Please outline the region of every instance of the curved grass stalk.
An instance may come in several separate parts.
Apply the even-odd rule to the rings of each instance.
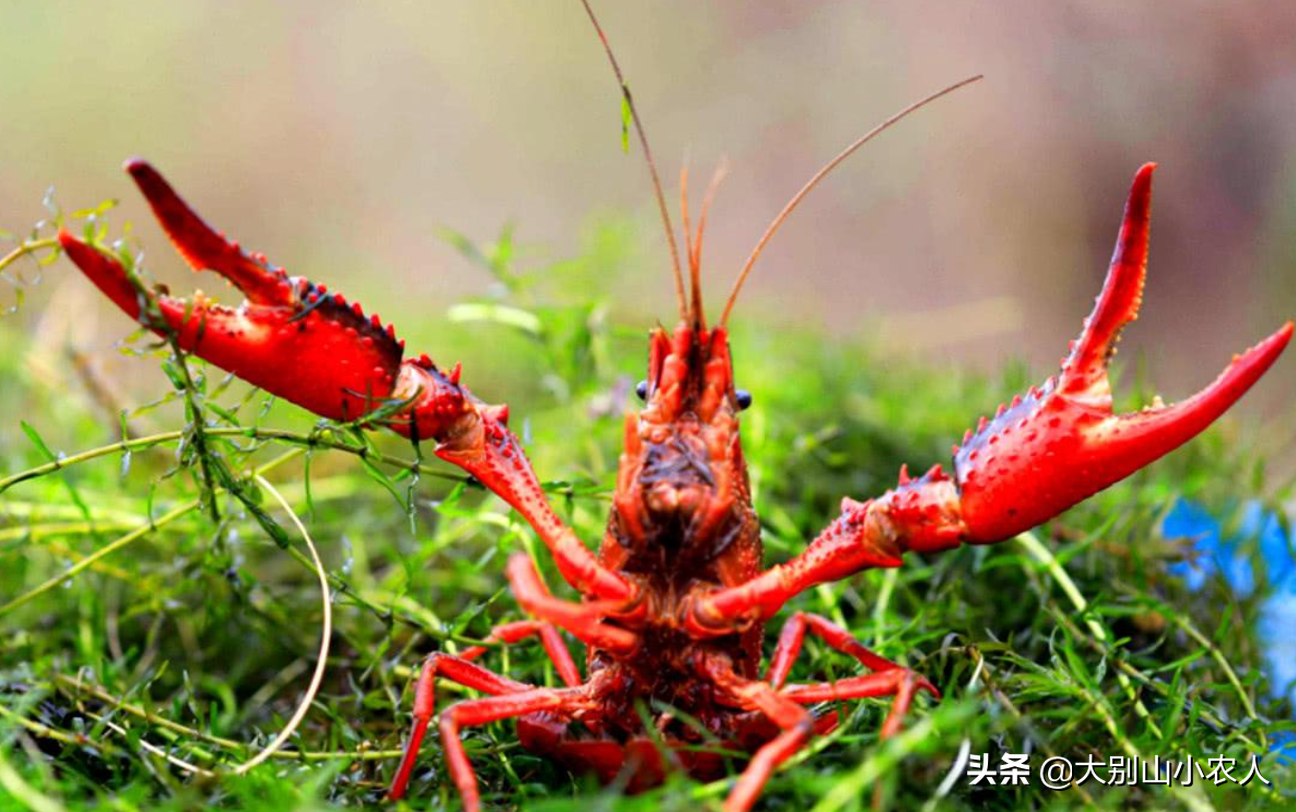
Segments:
[[[232,771],[236,776],[244,774],[271,757],[292,736],[308,711],[319,689],[325,671],[332,633],[332,617],[331,596],[328,577],[309,532],[283,496],[259,473],[255,478],[258,484],[269,492],[286,512],[296,527],[308,549],[319,579],[323,614],[320,646],[315,669],[308,687],[292,717],[275,738],[259,753],[251,759],[241,764]]]
[[[25,241],[0,259],[0,272],[22,257],[27,255],[34,254],[42,250],[51,250],[57,253],[61,253],[61,246],[56,238],[43,238],[41,239]]]

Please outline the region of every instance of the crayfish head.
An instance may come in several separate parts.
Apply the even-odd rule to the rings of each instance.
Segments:
[[[685,546],[705,542],[714,532],[730,526],[724,519],[747,502],[747,478],[739,440],[738,412],[750,402],[749,396],[735,389],[727,333],[723,328],[707,330],[685,321],[672,334],[659,327],[651,333],[648,377],[638,388],[647,405],[641,411],[628,415],[618,483],[617,506],[631,537],[661,542],[665,546]]]

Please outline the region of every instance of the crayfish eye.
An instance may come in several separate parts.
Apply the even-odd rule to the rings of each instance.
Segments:
[[[751,406],[753,401],[752,395],[749,390],[739,389],[735,393],[735,397],[737,405],[740,410],[745,410]]]
[[[638,397],[646,402],[648,393],[648,384],[647,380],[640,380],[636,386],[635,390]]]

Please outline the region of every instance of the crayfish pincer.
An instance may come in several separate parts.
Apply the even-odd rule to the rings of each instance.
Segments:
[[[134,159],[125,166],[182,256],[196,269],[217,271],[247,296],[237,309],[158,293],[143,294],[116,259],[68,233],[59,234],[68,257],[129,316],[172,335],[180,347],[268,391],[330,419],[355,420],[396,401],[405,404],[382,424],[417,440],[433,442],[437,456],[461,468],[519,512],[546,547],[580,602],[550,595],[525,553],[511,558],[506,575],[518,602],[533,619],[496,626],[488,639],[507,645],[539,637],[565,687],[541,687],[494,673],[474,662],[484,648],[428,656],[415,687],[412,734],[390,787],[391,798],[404,795],[428,725],[437,717],[447,768],[469,811],[481,808],[476,778],[460,738],[462,728],[513,718],[524,745],[609,781],[620,776],[634,789],[659,781],[666,767],[661,745],[675,753],[671,760],[698,776],[721,776],[724,762],[701,746],[705,737],[751,756],[724,805],[731,812],[750,809],[777,765],[838,722],[833,714],[817,715],[808,705],[866,697],[894,697],[880,735],[896,734],[917,691],[940,696],[930,680],[865,648],[846,631],[818,614],[796,613],[786,622],[768,666],[762,666],[763,625],[799,592],[877,567],[898,567],[907,551],[924,553],[1009,540],[1147,465],[1197,435],[1237,401],[1272,365],[1293,336],[1291,322],[1233,359],[1214,382],[1182,403],[1114,414],[1107,368],[1122,327],[1137,315],[1145,282],[1153,164],[1142,166],[1134,177],[1105,285],[1059,374],[1014,399],[963,437],[947,470],[937,466],[873,498],[842,500],[840,515],[788,562],[766,569],[741,446],[741,413],[751,401],[735,379],[726,325],[737,293],[765,242],[810,187],[840,160],[899,116],[839,154],[774,220],[743,269],[720,319],[710,327],[702,306],[700,263],[706,206],[693,232],[683,200],[689,294],[659,182],[654,184],[669,237],[679,309],[678,326],[650,332],[642,408],[628,413],[613,502],[602,544],[595,554],[554,512],[509,422],[508,407],[479,400],[461,381],[461,370],[438,367],[427,355],[408,358],[394,328],[323,284],[288,273],[208,227],[150,164]],[[861,674],[815,684],[787,684],[807,633],[860,664]],[[434,688],[442,678],[487,694],[435,711]],[[583,675],[559,629],[586,644]],[[662,711],[646,721],[637,708],[676,708],[690,725]],[[636,131],[643,129],[626,92]]]

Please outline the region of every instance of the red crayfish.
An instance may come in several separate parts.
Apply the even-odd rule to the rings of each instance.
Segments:
[[[1136,316],[1144,286],[1153,164],[1134,176],[1106,283],[1059,373],[982,421],[955,446],[950,473],[937,466],[913,479],[902,469],[897,487],[869,500],[842,499],[840,515],[794,559],[766,569],[740,441],[740,416],[751,397],[736,386],[726,326],[734,295],[713,327],[703,313],[699,280],[705,207],[692,234],[684,195],[685,245],[692,289],[688,296],[655,168],[653,178],[672,250],[681,321],[672,332],[659,327],[650,333],[647,376],[637,389],[644,408],[628,413],[612,511],[597,555],[554,513],[509,421],[509,407],[481,402],[460,381],[460,366],[443,370],[426,355],[407,359],[393,328],[322,284],[291,275],[209,227],[147,162],[133,159],[125,165],[178,250],[193,268],[216,270],[247,296],[238,308],[141,291],[118,260],[64,231],[59,238],[69,258],[129,316],[176,337],[180,347],[266,390],[328,418],[355,421],[387,403],[407,403],[383,422],[408,438],[435,441],[435,454],[469,473],[515,509],[541,538],[579,602],[551,595],[526,554],[513,555],[506,573],[517,601],[534,619],[497,625],[490,639],[507,644],[538,636],[566,687],[539,687],[498,675],[473,662],[483,648],[429,656],[416,683],[412,732],[389,794],[403,795],[426,730],[435,716],[434,685],[441,677],[487,694],[442,709],[438,721],[448,769],[469,811],[481,808],[477,782],[460,740],[461,728],[514,717],[522,744],[607,780],[626,772],[633,790],[661,779],[661,742],[696,776],[716,776],[724,761],[701,748],[696,730],[663,712],[648,731],[636,709],[640,702],[660,702],[689,715],[730,748],[753,754],[724,804],[730,812],[750,809],[775,767],[837,720],[833,713],[816,717],[806,705],[865,697],[894,697],[880,735],[895,734],[916,692],[939,693],[928,679],[872,652],[826,618],[797,611],[785,624],[767,670],[761,671],[764,625],[794,596],[813,586],[873,568],[899,566],[906,551],[925,553],[1010,539],[1140,469],[1198,434],[1242,396],[1274,362],[1292,337],[1292,322],[1233,360],[1213,384],[1183,402],[1114,415],[1107,368],[1122,327]],[[786,679],[808,633],[860,663],[866,673],[829,682],[789,685]],[[587,645],[584,678],[559,632],[560,628]],[[799,194],[765,234],[733,289],[735,295],[768,237],[798,200]]]

